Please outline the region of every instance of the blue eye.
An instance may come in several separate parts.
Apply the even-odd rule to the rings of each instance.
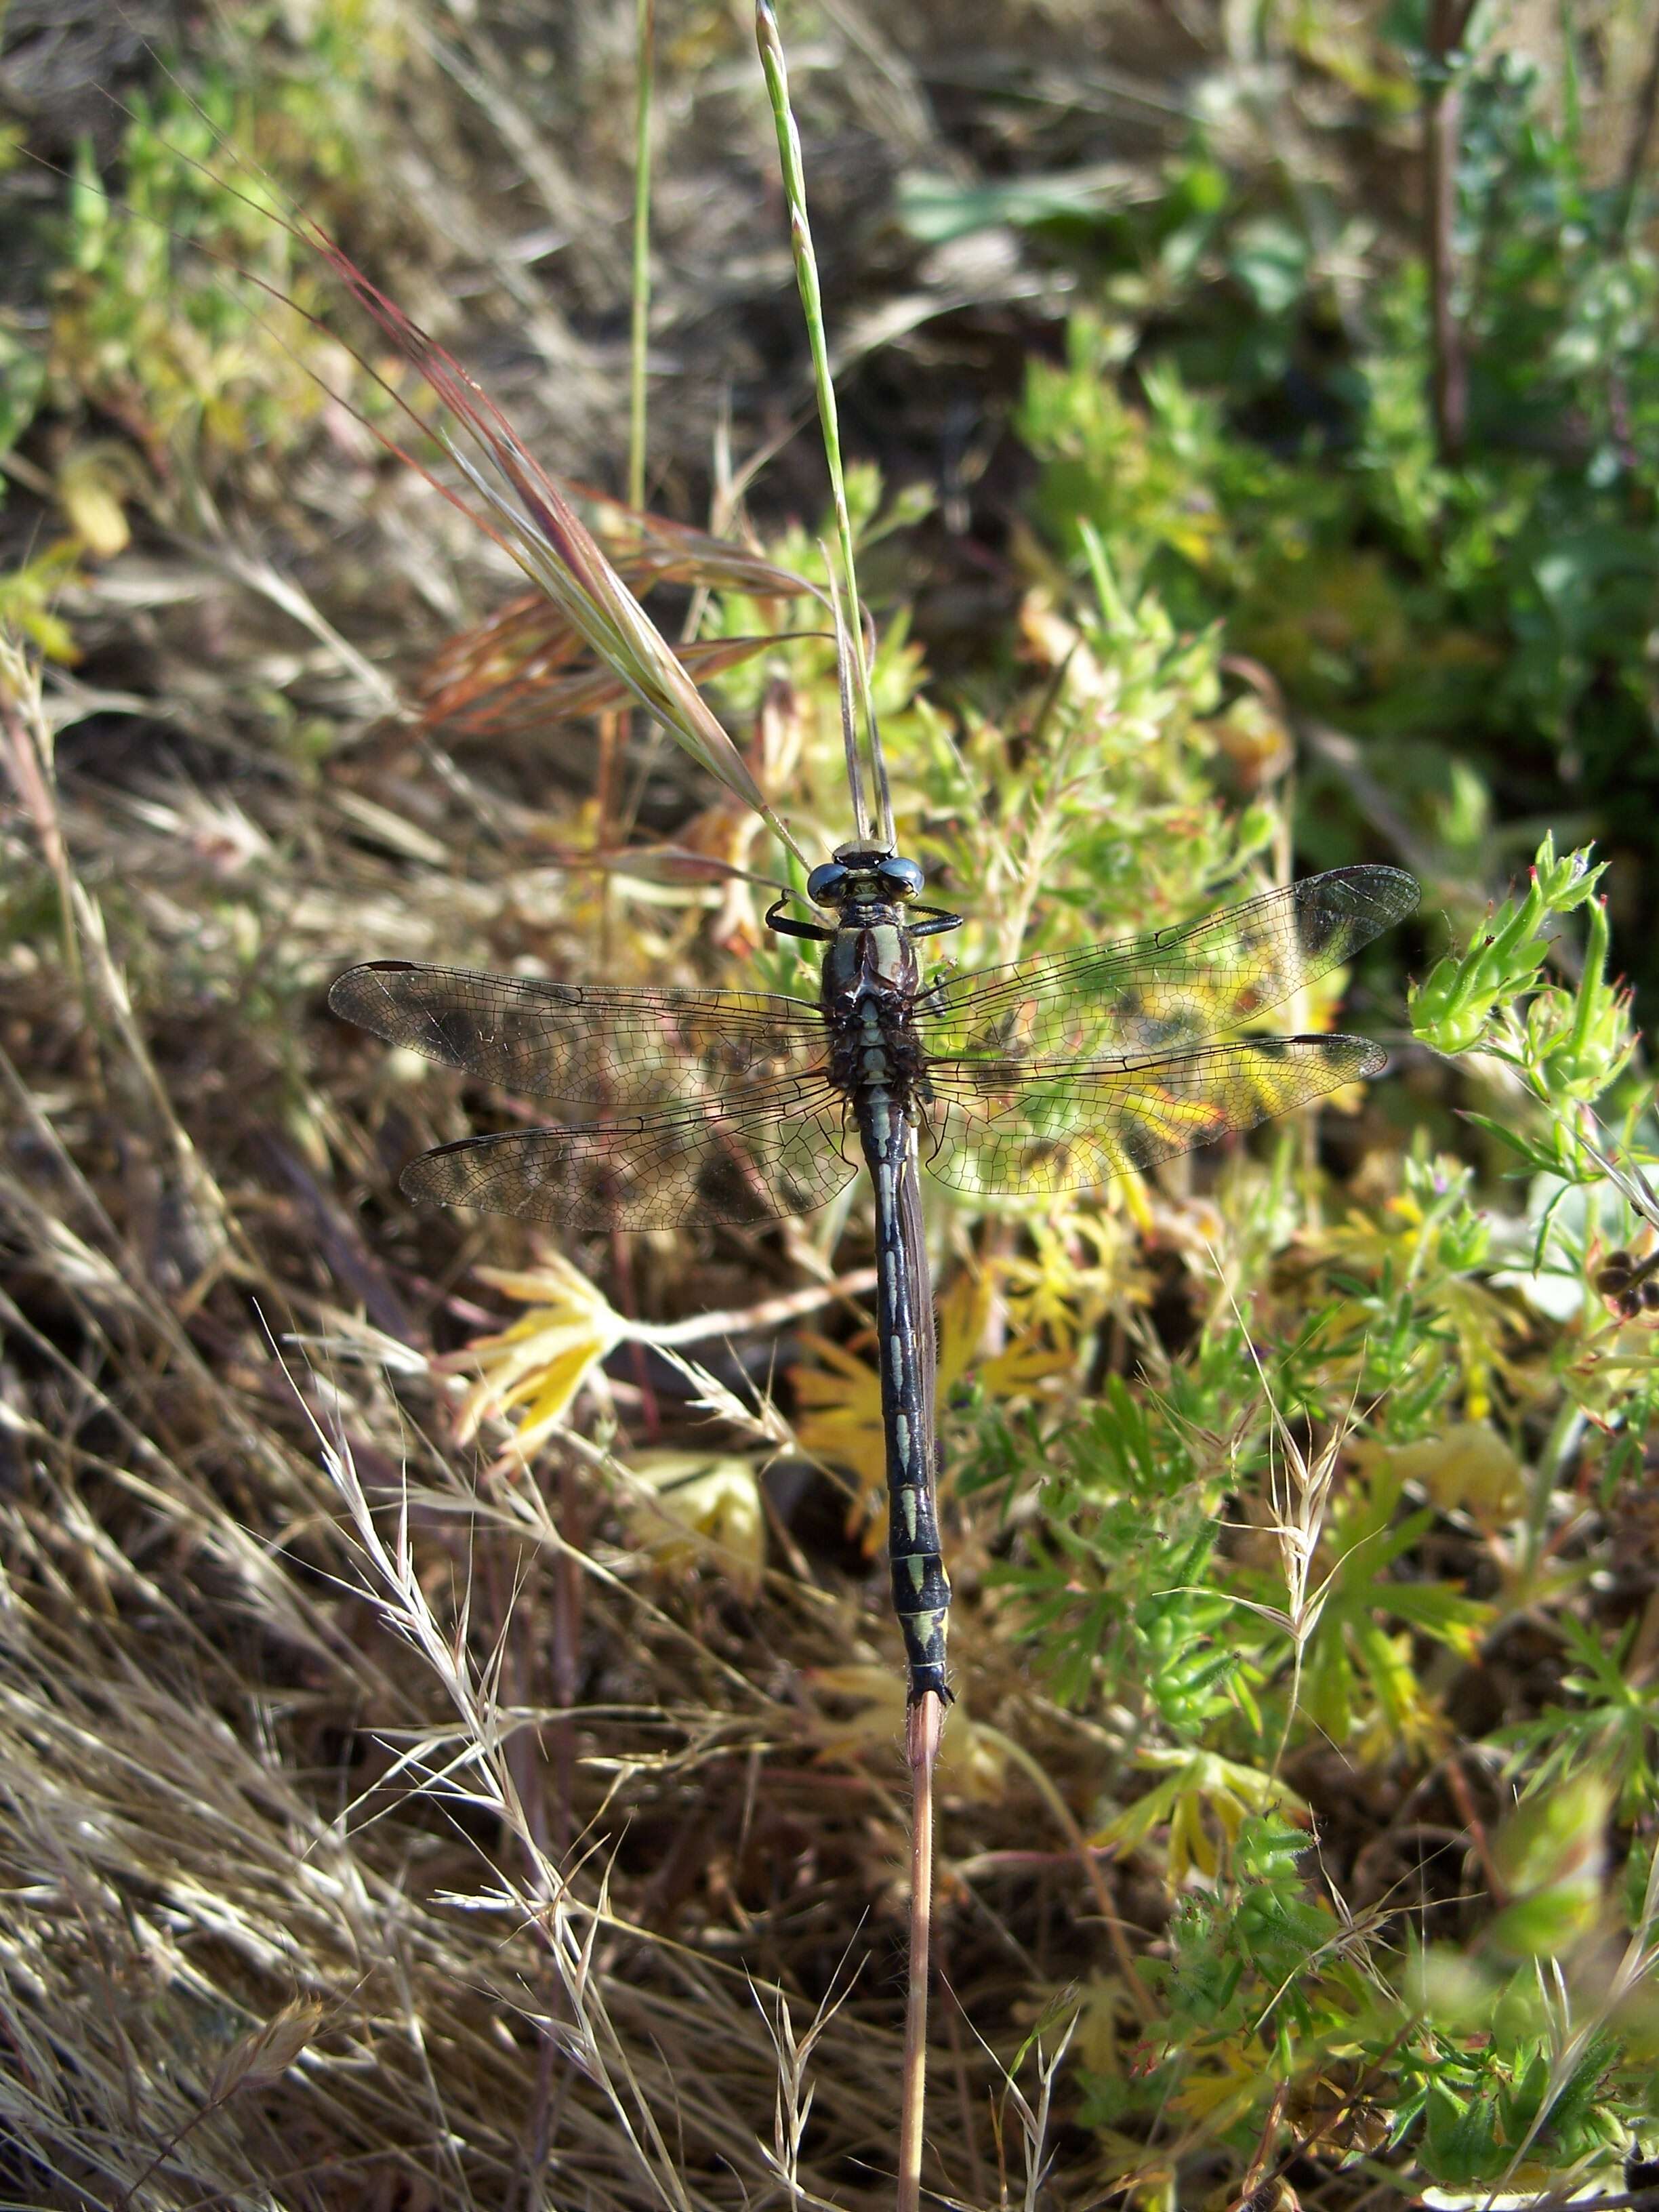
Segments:
[[[839,903],[847,882],[848,871],[837,862],[828,862],[814,867],[807,878],[806,892],[812,903],[832,908]]]
[[[885,860],[880,867],[879,875],[883,890],[890,896],[901,900],[913,899],[921,893],[925,883],[924,872],[917,863],[902,856]]]

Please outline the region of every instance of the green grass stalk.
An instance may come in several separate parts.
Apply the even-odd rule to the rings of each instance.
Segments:
[[[647,444],[647,361],[651,286],[649,258],[652,176],[651,132],[653,89],[654,0],[635,0],[635,152],[630,330],[630,391],[628,496],[630,506],[641,509],[645,502]]]
[[[771,0],[757,0],[757,40],[776,130],[781,174],[789,215],[791,244],[811,354],[816,395],[835,511],[856,686],[868,736],[878,803],[878,836],[890,842],[892,821],[871,687],[863,611],[857,588],[852,533],[839,436],[838,416],[828,352],[820,285],[807,208],[800,141],[790,100],[787,64]]]

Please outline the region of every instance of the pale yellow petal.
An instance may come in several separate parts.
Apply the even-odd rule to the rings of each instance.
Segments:
[[[629,1472],[644,1481],[651,1495],[636,1494],[629,1509],[634,1540],[664,1572],[684,1572],[707,1564],[727,1577],[740,1595],[751,1600],[758,1592],[764,1559],[765,1526],[755,1463],[744,1457],[665,1451],[641,1453],[629,1462]]]

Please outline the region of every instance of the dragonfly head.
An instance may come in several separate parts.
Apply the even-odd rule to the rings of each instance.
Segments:
[[[845,905],[908,902],[918,896],[925,884],[924,872],[915,861],[877,848],[847,845],[837,849],[833,860],[814,868],[807,878],[806,893],[814,904],[838,910]]]

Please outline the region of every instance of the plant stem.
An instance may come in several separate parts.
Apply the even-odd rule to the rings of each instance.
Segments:
[[[769,1298],[748,1307],[694,1314],[678,1321],[642,1325],[641,1333],[653,1346],[684,1346],[714,1338],[773,1330],[835,1301],[864,1297],[877,1285],[877,1270],[872,1266]]]
[[[1560,1479],[1582,1436],[1587,1420],[1583,1410],[1569,1398],[1562,1404],[1540,1455],[1531,1485],[1523,1541],[1521,1586],[1524,1602],[1528,1601],[1545,1553],[1551,1504]]]
[[[1623,160],[1616,201],[1618,235],[1622,239],[1629,230],[1659,114],[1659,19],[1655,21],[1653,42],[1645,71],[1634,103],[1630,135]]]
[[[52,736],[43,712],[39,671],[11,635],[0,631],[0,736],[3,736],[10,778],[19,799],[33,820],[39,842],[58,893],[65,973],[77,995],[82,988],[83,970],[76,924],[72,872],[57,806]]]
[[[636,77],[635,161],[630,337],[630,400],[628,498],[634,508],[642,508],[645,502],[647,428],[647,360],[650,293],[651,130],[655,0],[636,0],[635,74]]]
[[[899,2165],[896,2196],[897,2212],[919,2212],[923,2142],[933,1875],[933,1779],[944,1714],[941,1702],[931,1692],[909,1709],[907,1725],[907,1756],[913,1780],[908,1978],[902,2070]]]
[[[1431,295],[1432,403],[1439,459],[1449,465],[1462,457],[1466,431],[1468,368],[1463,331],[1453,297],[1456,274],[1455,233],[1462,94],[1451,58],[1458,50],[1473,10],[1473,0],[1431,0],[1427,36],[1430,73],[1424,113],[1424,219]]]
[[[573,1546],[565,1546],[557,1553],[553,1569],[552,1683],[554,1703],[560,1715],[554,1734],[553,1755],[555,1791],[552,1845],[560,1869],[566,1867],[573,1836],[576,1741],[574,1716],[579,1694],[585,1579]],[[557,1476],[559,1527],[576,1539],[584,1527],[584,1502],[574,1464],[568,1453],[560,1455]]]
[[[890,845],[892,824],[871,690],[862,608],[857,588],[851,527],[839,438],[838,416],[827,347],[821,291],[807,210],[799,136],[790,104],[787,74],[781,38],[770,0],[757,0],[757,40],[775,120],[797,280],[807,328],[819,416],[834,506],[847,602],[847,619],[858,692],[869,739],[878,798],[878,836]]]

